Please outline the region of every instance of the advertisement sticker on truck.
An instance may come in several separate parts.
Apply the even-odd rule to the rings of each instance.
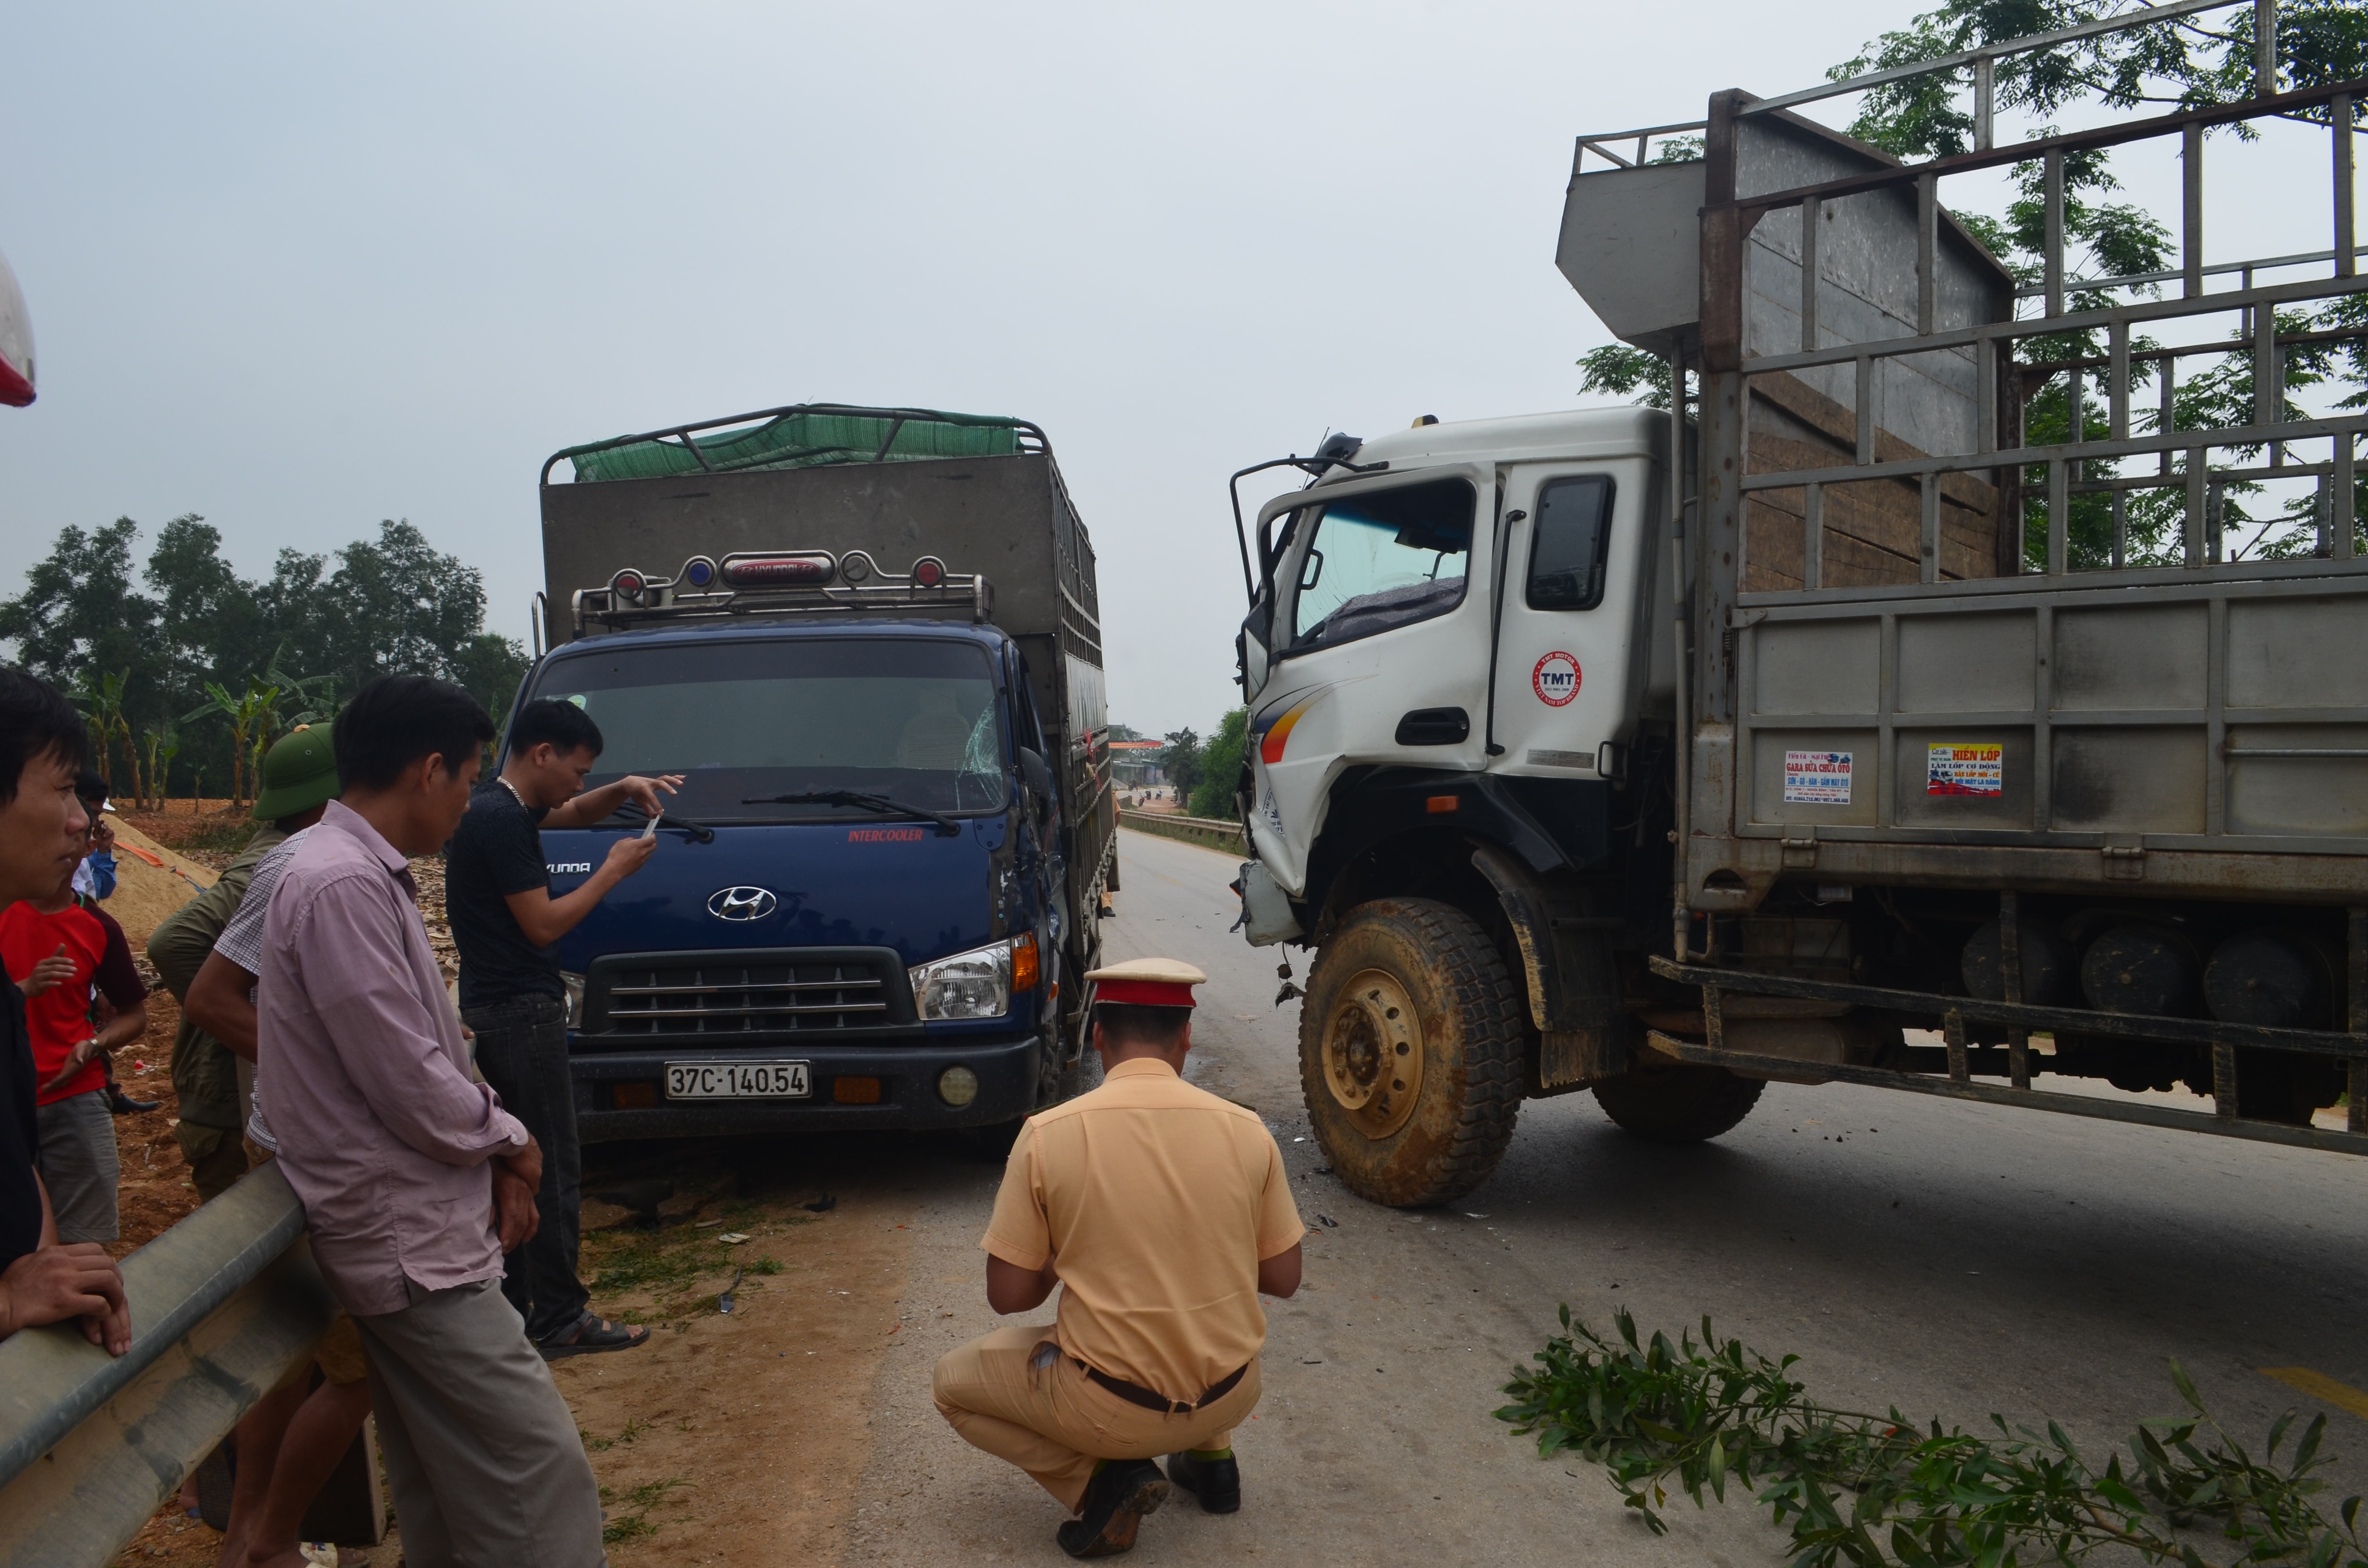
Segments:
[[[1540,700],[1552,707],[1565,707],[1575,699],[1580,689],[1582,674],[1578,662],[1568,652],[1555,651],[1543,655],[1533,668],[1532,680],[1533,691]]]
[[[1936,743],[1929,745],[1928,796],[1998,797],[2003,794],[2002,744]]]
[[[1851,801],[1852,752],[1789,751],[1785,752],[1783,800],[1786,803],[1849,804]]]

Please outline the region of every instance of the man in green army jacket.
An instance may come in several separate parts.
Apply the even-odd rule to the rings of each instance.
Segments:
[[[262,762],[260,790],[251,815],[264,824],[215,883],[159,925],[147,946],[148,957],[177,1003],[185,1003],[188,990],[224,927],[241,905],[256,867],[271,848],[317,822],[339,789],[329,726],[301,727],[273,745]],[[180,1117],[175,1131],[201,1203],[219,1196],[247,1172],[248,1159],[243,1138],[249,1110],[241,1063],[226,1047],[183,1015],[176,1035],[171,1068]]]

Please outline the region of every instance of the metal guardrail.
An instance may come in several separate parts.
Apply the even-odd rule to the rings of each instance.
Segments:
[[[118,1358],[87,1343],[74,1324],[26,1330],[0,1342],[0,1568],[96,1568],[110,1560],[246,1411],[308,1354],[337,1309],[303,1242],[302,1209],[275,1164],[268,1164],[124,1260],[122,1267],[133,1332],[131,1350]]]
[[[1248,852],[1244,824],[1235,822],[1184,816],[1178,814],[1121,809],[1117,814],[1122,826],[1230,853],[1245,854]]]

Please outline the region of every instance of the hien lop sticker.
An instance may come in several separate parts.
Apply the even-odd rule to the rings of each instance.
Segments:
[[[1998,797],[2003,795],[2002,744],[1937,743],[1928,746],[1928,796]]]
[[[1567,652],[1556,651],[1543,655],[1533,667],[1532,685],[1534,693],[1543,703],[1557,708],[1568,705],[1578,693],[1582,681],[1581,668],[1575,657]]]
[[[1783,801],[1788,803],[1850,804],[1851,800],[1853,754],[1850,752],[1787,751],[1784,755]]]

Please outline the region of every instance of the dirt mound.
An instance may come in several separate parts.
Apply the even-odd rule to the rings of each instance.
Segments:
[[[140,951],[161,921],[216,881],[216,872],[162,846],[136,827],[119,820],[116,824],[118,887],[103,906],[122,926],[131,948]]]

